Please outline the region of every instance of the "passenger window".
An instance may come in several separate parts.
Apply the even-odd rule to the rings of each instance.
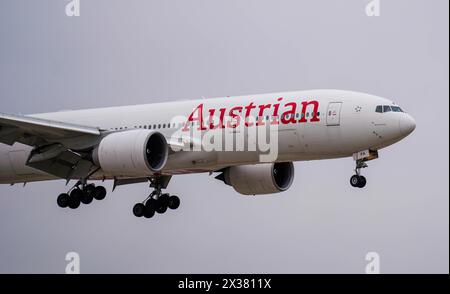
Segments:
[[[376,108],[376,112],[378,113],[382,113],[383,111],[383,107],[380,105],[379,104]]]
[[[391,111],[391,107],[387,105],[386,105],[384,106],[383,107],[383,112],[390,112]]]

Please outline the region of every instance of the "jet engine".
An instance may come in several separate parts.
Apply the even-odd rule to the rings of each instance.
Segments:
[[[100,166],[105,174],[116,176],[141,176],[151,175],[162,170],[167,162],[168,154],[168,145],[164,135],[158,132],[143,129],[132,130],[121,132],[112,133],[104,137],[99,144],[94,150],[93,155],[93,160],[96,165]]]
[[[276,193],[287,190],[292,184],[294,176],[294,167],[292,162],[284,162],[282,163],[268,163],[253,165],[245,165],[228,167],[219,175],[215,178],[223,181],[228,185],[232,186],[238,193],[245,195],[258,195]]]

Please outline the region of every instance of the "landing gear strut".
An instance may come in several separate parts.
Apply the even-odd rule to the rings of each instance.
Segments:
[[[378,158],[378,151],[376,150],[372,150],[368,149],[370,150],[364,150],[353,154],[353,157],[356,162],[355,173],[350,179],[350,182],[351,186],[361,188],[365,187],[367,182],[365,177],[361,175],[361,169],[369,166],[365,163],[368,161],[373,160]]]
[[[89,204],[94,200],[92,199],[101,200],[106,197],[106,189],[102,186],[96,186],[93,184],[87,184],[86,180],[84,179],[77,182],[74,187],[70,189],[68,193],[63,193],[59,195],[57,199],[57,203],[59,207],[64,208],[68,207],[72,209],[75,209],[79,207],[81,203],[85,204]]]
[[[133,208],[133,213],[136,217],[140,217],[151,218],[156,214],[154,213],[162,214],[166,212],[168,208],[174,210],[178,208],[180,204],[180,200],[179,197],[165,193],[162,193],[162,189],[166,188],[171,177],[169,176],[157,176],[149,179],[150,183],[150,187],[154,189],[149,196],[141,203],[136,203]]]
[[[351,186],[360,188],[364,188],[365,187],[367,182],[365,177],[361,175],[360,170],[363,168],[365,168],[369,166],[361,159],[360,159],[356,161],[355,175],[354,175],[350,178],[350,182]]]

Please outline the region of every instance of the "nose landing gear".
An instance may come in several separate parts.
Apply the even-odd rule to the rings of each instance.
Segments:
[[[365,177],[360,175],[353,175],[350,179],[350,183],[353,187],[364,188],[367,182]]]
[[[352,187],[364,188],[365,187],[367,182],[365,177],[361,175],[361,173],[360,172],[361,168],[365,168],[369,166],[361,159],[356,161],[355,175],[353,175],[350,179],[350,183]]]
[[[370,150],[366,150],[358,152],[353,154],[353,157],[356,162],[355,173],[350,179],[350,182],[351,186],[359,188],[363,188],[367,185],[367,181],[365,177],[361,175],[361,169],[369,166],[365,163],[368,161],[373,160],[378,158],[378,151],[376,150],[372,150],[368,149]]]

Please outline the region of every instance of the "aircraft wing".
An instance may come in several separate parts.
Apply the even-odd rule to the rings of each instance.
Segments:
[[[45,144],[45,142],[57,142],[62,139],[65,140],[70,138],[88,135],[89,136],[100,136],[101,132],[98,128],[83,126],[67,123],[25,116],[2,114],[0,112],[0,142],[5,144],[12,145],[17,142],[32,146]]]
[[[26,161],[26,165],[63,179],[67,179],[84,177],[89,174],[96,168],[88,157],[89,150],[98,143],[104,133],[100,128],[79,125],[63,122],[50,120],[28,116],[10,115],[0,113],[0,142],[8,145],[12,145],[17,142],[34,147]],[[168,141],[169,146],[181,148],[190,142],[172,141]],[[118,182],[117,186],[124,183]]]
[[[77,152],[73,142],[82,142],[85,146],[79,145],[79,149],[92,146],[101,136],[101,130],[97,128],[78,125],[62,122],[27,116],[9,115],[0,113],[0,142],[8,145],[12,145],[17,142],[34,147],[26,161],[26,165],[64,179],[76,178],[85,176],[90,173],[94,167],[92,163],[86,158],[82,152]]]

